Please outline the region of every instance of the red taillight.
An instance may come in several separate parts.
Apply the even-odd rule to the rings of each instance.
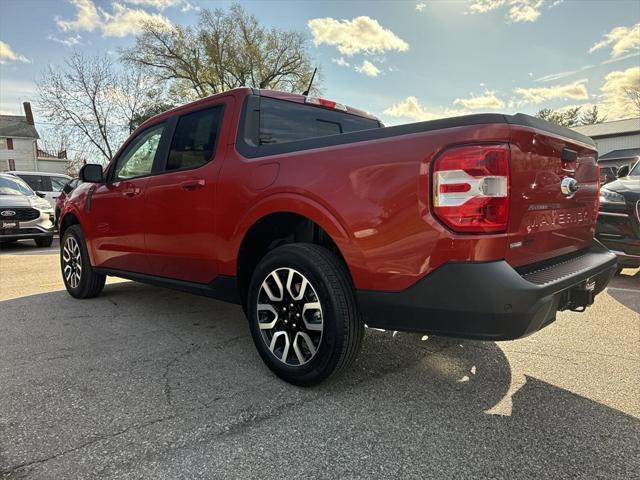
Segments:
[[[341,110],[346,112],[347,110],[346,106],[337,102],[317,97],[305,97],[305,103],[314,105],[326,108]]]
[[[601,183],[600,172],[600,168],[598,165],[597,178],[597,190],[596,195],[595,214],[595,218],[597,219],[599,215],[600,195]],[[605,176],[605,180],[606,182],[606,178]]]
[[[493,233],[506,231],[509,209],[509,160],[510,152],[507,144],[501,145],[479,145],[455,147],[447,150],[435,160],[433,170],[433,199],[434,213],[443,223],[456,232],[467,233]]]

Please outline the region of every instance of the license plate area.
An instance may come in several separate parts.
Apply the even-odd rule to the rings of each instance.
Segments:
[[[18,229],[19,227],[19,222],[17,221],[10,221],[2,220],[0,223],[0,228],[3,230],[9,230]]]

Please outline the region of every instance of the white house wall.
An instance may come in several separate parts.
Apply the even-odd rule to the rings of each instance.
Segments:
[[[33,170],[36,168],[35,163],[35,140],[31,138],[17,138],[13,137],[13,149],[0,149],[0,171],[9,169],[9,159],[13,159],[15,162],[15,170]]]

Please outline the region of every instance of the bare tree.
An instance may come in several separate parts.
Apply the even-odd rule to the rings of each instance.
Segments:
[[[169,81],[175,94],[199,98],[241,86],[246,86],[302,92],[306,89],[313,71],[306,38],[301,32],[285,31],[260,25],[256,17],[247,13],[241,6],[234,4],[228,11],[202,9],[197,27],[169,26],[151,22],[145,24],[143,33],[138,36],[134,46],[122,51],[122,58],[127,62],[147,69],[160,80]]]
[[[635,115],[640,116],[640,86],[635,88],[625,88],[624,90],[625,94],[628,98],[635,112]]]
[[[75,52],[59,66],[49,66],[38,83],[39,100],[39,108],[45,119],[55,126],[55,133],[65,138],[70,148],[82,151],[83,156],[97,157],[105,161],[110,160],[119,146],[130,132],[133,118],[149,98],[147,94],[149,87],[144,83],[142,74],[135,71],[121,72],[109,56],[88,56]]]
[[[583,113],[580,117],[580,125],[590,125],[600,123],[606,121],[607,117],[606,115],[600,115],[598,107],[599,106],[595,105],[590,109]]]

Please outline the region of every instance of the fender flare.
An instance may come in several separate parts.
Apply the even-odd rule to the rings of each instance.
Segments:
[[[271,214],[278,213],[290,213],[299,215],[312,221],[321,227],[335,243],[344,259],[353,279],[355,272],[364,266],[364,256],[361,250],[356,246],[339,216],[314,199],[299,193],[284,192],[282,193],[275,193],[263,198],[254,204],[238,223],[237,227],[232,237],[231,250],[235,259],[233,269],[237,272],[237,265],[240,248],[248,232],[255,223]]]

